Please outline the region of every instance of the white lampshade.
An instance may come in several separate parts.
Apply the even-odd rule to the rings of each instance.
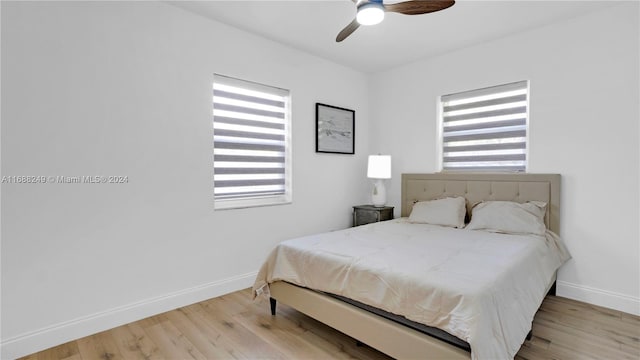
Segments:
[[[391,155],[370,155],[368,159],[368,166],[367,177],[375,179],[391,179]]]
[[[383,20],[385,15],[383,5],[378,3],[371,2],[360,6],[358,9],[356,19],[360,25],[374,25],[379,23]]]

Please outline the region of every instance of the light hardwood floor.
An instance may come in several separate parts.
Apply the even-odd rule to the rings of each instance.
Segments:
[[[253,302],[247,289],[178,309],[61,345],[23,358],[31,360],[59,359],[78,360],[157,359],[320,359],[390,359],[368,346],[357,346],[355,340],[328,327],[282,304],[278,304],[277,317],[270,316],[268,301]],[[640,317],[549,295],[534,319],[532,340],[524,343],[515,359],[640,359]]]

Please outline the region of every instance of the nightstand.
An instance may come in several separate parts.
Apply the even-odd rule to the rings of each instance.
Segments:
[[[365,225],[366,224],[393,219],[393,211],[394,207],[390,206],[378,207],[371,205],[360,205],[358,206],[353,206],[353,226]]]

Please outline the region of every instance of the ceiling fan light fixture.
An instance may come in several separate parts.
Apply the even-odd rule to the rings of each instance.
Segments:
[[[356,19],[360,25],[374,25],[380,23],[384,18],[385,13],[382,4],[379,3],[369,2],[358,7]]]

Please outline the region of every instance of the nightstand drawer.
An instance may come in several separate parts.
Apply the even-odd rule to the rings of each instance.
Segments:
[[[353,226],[365,225],[366,224],[393,219],[393,211],[394,207],[384,206],[386,207],[377,207],[370,205],[362,205],[358,206],[353,206]]]

